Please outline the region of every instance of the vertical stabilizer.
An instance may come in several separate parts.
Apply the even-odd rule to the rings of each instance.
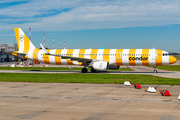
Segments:
[[[30,50],[34,50],[35,48],[35,47],[31,42],[29,39],[24,33],[21,28],[14,28],[16,38],[18,47],[18,51],[22,53],[26,53]]]

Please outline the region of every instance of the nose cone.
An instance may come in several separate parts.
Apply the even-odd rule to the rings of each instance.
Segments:
[[[177,60],[175,57],[171,56],[169,56],[169,64],[172,64],[176,62]]]

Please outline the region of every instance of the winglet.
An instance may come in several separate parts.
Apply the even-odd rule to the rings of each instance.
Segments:
[[[46,55],[50,55],[50,53],[48,53],[48,52],[40,42],[40,45],[43,51]]]

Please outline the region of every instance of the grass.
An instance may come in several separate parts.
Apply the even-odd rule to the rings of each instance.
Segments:
[[[157,69],[160,69],[172,71],[180,71],[180,65],[167,65],[165,66],[156,66]],[[151,65],[150,67],[152,67]]]
[[[71,70],[69,67],[0,67],[0,70],[31,70],[46,71],[81,71],[82,68],[74,67],[73,66]],[[107,70],[110,71],[133,71],[133,69],[127,68],[121,68],[117,70]],[[88,71],[90,71],[90,68],[88,68]]]
[[[180,79],[168,78],[157,77],[157,76],[146,75],[124,74],[43,74],[21,73],[0,73],[1,78],[0,81],[7,82],[29,82],[48,83],[89,83],[108,84],[123,84],[125,80],[126,81],[131,81],[133,85],[134,84],[136,83],[143,84],[152,84],[171,85],[180,85]]]

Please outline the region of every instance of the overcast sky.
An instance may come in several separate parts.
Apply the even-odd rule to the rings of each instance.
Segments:
[[[54,35],[55,41],[55,48],[58,48],[59,40],[60,38],[62,47],[65,40],[68,45],[69,43],[71,48],[98,48],[102,47],[107,48],[154,48],[161,49],[172,52],[180,52],[179,46],[180,44],[180,1],[176,0],[152,0],[148,1],[144,0],[0,0],[0,39],[4,39],[4,43],[12,43],[16,42],[14,34],[14,27],[21,27],[28,37],[28,28],[31,27],[32,29],[32,41],[35,46],[39,48],[39,43],[43,43],[43,33],[47,34],[46,35],[46,46],[52,49],[52,40]]]

